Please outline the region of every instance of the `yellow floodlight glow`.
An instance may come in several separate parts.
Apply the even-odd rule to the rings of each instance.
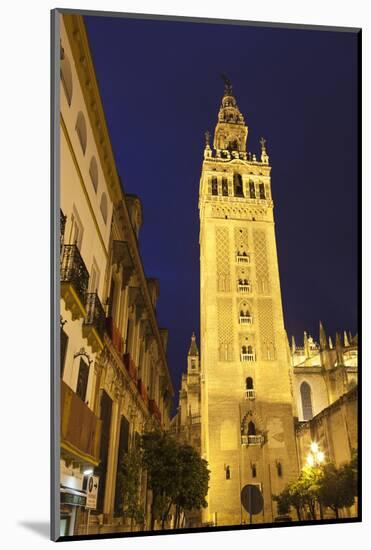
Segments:
[[[324,453],[321,451],[320,450],[317,454],[317,459],[318,463],[322,463],[324,460]]]
[[[312,454],[310,453],[309,453],[306,460],[308,465],[312,467],[314,464],[314,458]]]
[[[313,453],[317,453],[318,451],[318,444],[316,442],[312,442],[310,446],[310,448],[312,452]]]

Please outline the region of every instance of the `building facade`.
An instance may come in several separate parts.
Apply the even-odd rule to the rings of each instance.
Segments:
[[[208,505],[202,521],[219,525],[233,525],[248,522],[248,515],[241,505],[240,492],[246,484],[256,484],[264,497],[264,505],[261,513],[254,516],[253,522],[271,522],[276,514],[271,494],[278,494],[298,473],[295,439],[292,388],[288,348],[283,319],[270,179],[271,168],[264,140],[261,140],[261,154],[259,159],[247,149],[248,127],[239,109],[230,85],[227,81],[219,112],[212,147],[207,133],[199,192],[200,234],[201,372],[202,456],[208,461],[211,472]]]
[[[61,296],[60,306],[61,326],[61,447],[60,465],[61,499],[61,535],[116,532],[129,530],[122,511],[122,490],[118,474],[123,456],[137,444],[138,435],[156,426],[166,430],[169,426],[173,389],[166,358],[168,331],[158,327],[155,310],[159,292],[159,281],[146,277],[139,253],[138,239],[142,218],[141,202],[138,197],[124,193],[114,160],[82,16],[64,14],[60,20],[61,46],[60,114]],[[141,530],[149,526],[151,497],[143,473],[140,491],[145,518]],[[86,507],[86,483],[91,474],[98,479],[97,502],[89,512]]]

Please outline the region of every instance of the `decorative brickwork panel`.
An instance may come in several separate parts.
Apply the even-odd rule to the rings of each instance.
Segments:
[[[232,306],[232,298],[219,298],[217,302],[218,330],[218,337],[219,361],[233,361],[233,329]]]
[[[263,360],[275,360],[276,356],[273,315],[273,303],[271,298],[258,298],[258,316],[260,336],[261,356]]]
[[[248,231],[245,227],[240,229],[236,227],[234,232],[235,244],[235,249],[236,255],[238,251],[241,255],[243,252],[247,253],[249,252],[248,245]]]
[[[217,290],[220,292],[229,292],[231,289],[230,258],[229,237],[229,232],[228,228],[220,227],[216,227],[216,260],[217,282]]]
[[[257,287],[257,292],[260,294],[269,294],[270,292],[269,270],[268,265],[267,251],[266,236],[263,230],[253,230],[254,256],[256,269]]]

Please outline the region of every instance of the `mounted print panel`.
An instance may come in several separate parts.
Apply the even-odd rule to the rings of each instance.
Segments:
[[[357,278],[357,206],[359,155],[359,82],[360,30],[128,14],[56,10],[52,13],[53,47],[53,277],[52,454],[52,539],[61,540],[161,534],[361,521],[358,461],[359,440]]]

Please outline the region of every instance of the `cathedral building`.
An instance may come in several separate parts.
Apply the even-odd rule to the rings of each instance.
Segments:
[[[234,97],[231,84],[227,80],[220,108],[212,146],[207,132],[199,191],[200,238],[201,357],[193,334],[188,355],[187,373],[183,374],[177,414],[171,424],[171,431],[181,439],[193,445],[208,462],[211,473],[207,507],[201,515],[191,514],[188,525],[236,525],[250,522],[241,502],[241,490],[247,485],[256,485],[263,496],[263,507],[260,513],[253,516],[253,523],[271,523],[277,515],[277,508],[272,496],[280,493],[290,481],[296,480],[301,469],[305,464],[314,441],[326,460],[339,466],[350,460],[357,447],[357,404],[358,340],[349,333],[327,338],[323,324],[319,324],[319,344],[305,332],[303,346],[297,346],[294,338],[289,346],[284,326],[275,235],[269,161],[264,138],[260,140],[261,148],[260,159],[247,149],[248,127]],[[356,516],[356,505],[349,510],[340,511],[340,517]]]
[[[248,515],[241,503],[240,492],[246,484],[255,484],[263,494],[264,506],[260,513],[254,516],[253,522],[265,523],[273,521],[275,513],[272,495],[277,494],[298,474],[289,354],[283,318],[271,189],[271,168],[264,139],[260,139],[261,151],[259,158],[247,149],[248,125],[239,109],[230,84],[227,80],[212,143],[207,132],[199,191],[200,241],[201,352],[201,451],[211,471],[208,507],[204,512],[203,521],[221,525],[233,525],[248,522]]]

